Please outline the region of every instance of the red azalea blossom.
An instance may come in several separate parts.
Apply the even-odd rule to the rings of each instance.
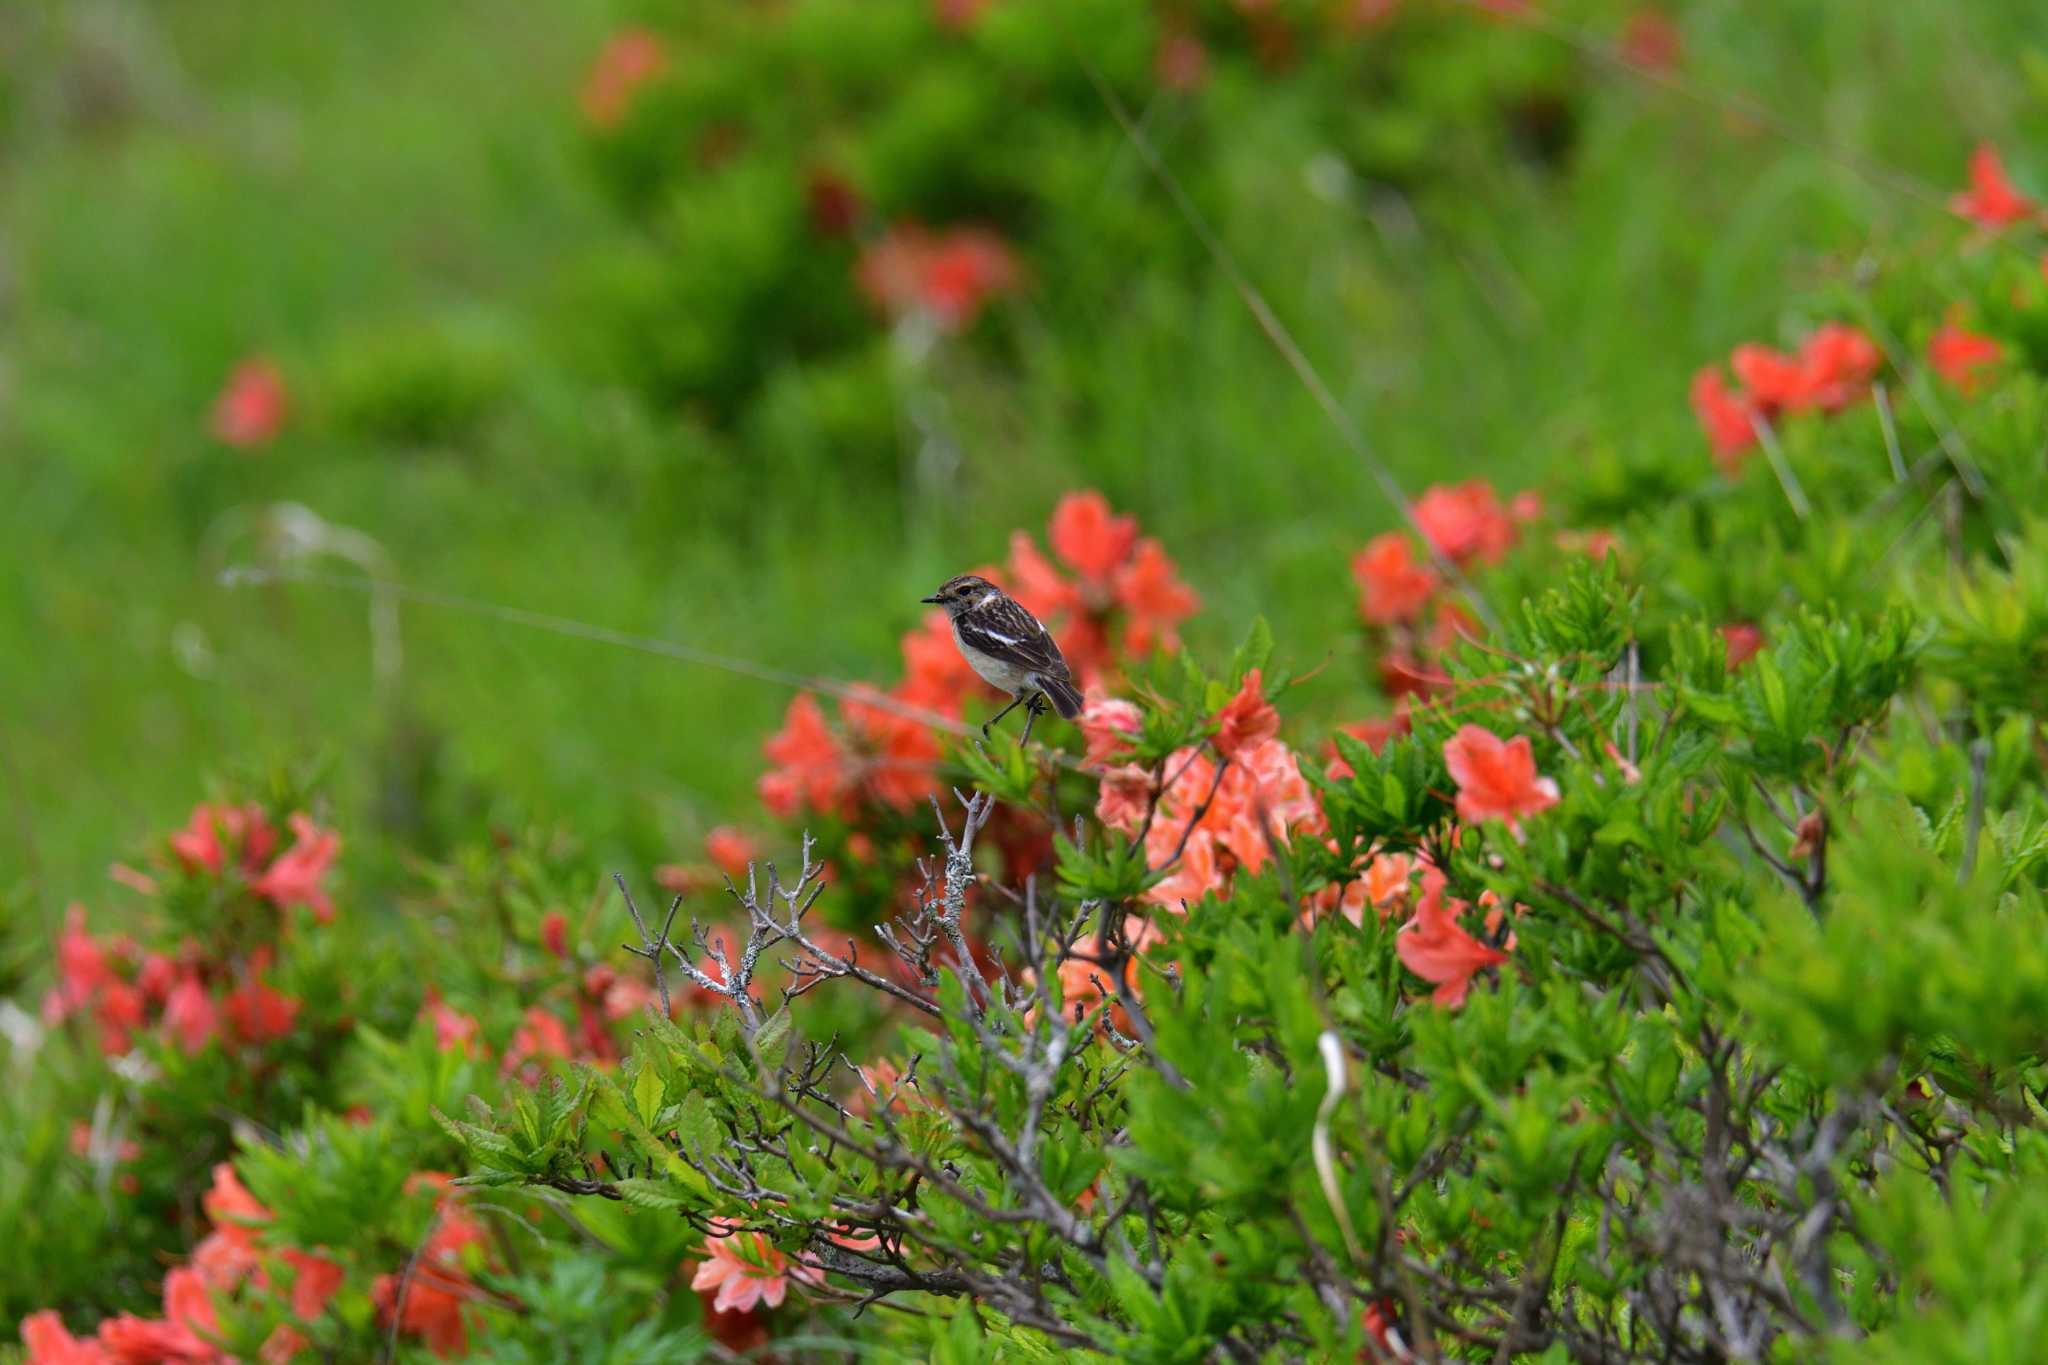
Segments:
[[[72,1336],[55,1310],[45,1310],[27,1315],[20,1323],[20,1338],[25,1351],[24,1365],[111,1365],[114,1359],[99,1342],[91,1338],[79,1339]]]
[[[1754,422],[1755,407],[1745,394],[1730,390],[1718,367],[1708,366],[1696,371],[1691,384],[1690,399],[1693,409],[1708,440],[1716,463],[1731,477],[1740,470],[1740,456],[1758,442]]]
[[[1088,490],[1064,496],[1056,507],[1048,525],[1048,540],[1054,552],[1098,595],[1107,593],[1112,575],[1129,559],[1138,539],[1138,527],[1133,517],[1113,515],[1107,499],[1098,491]]]
[[[421,1009],[421,1015],[429,1019],[433,1026],[437,1050],[444,1052],[459,1049],[467,1055],[475,1055],[478,1049],[481,1025],[475,1017],[461,1012],[446,1004],[430,987]]]
[[[815,699],[806,692],[794,698],[785,716],[784,727],[764,743],[764,754],[777,767],[759,778],[758,792],[767,808],[779,817],[790,818],[806,808],[822,813],[835,812],[841,805],[847,779],[847,759]]]
[[[1162,88],[1180,93],[1192,93],[1206,84],[1209,72],[1208,51],[1199,38],[1177,26],[1162,33],[1155,52],[1153,68],[1155,80]]]
[[[937,788],[936,767],[941,756],[940,745],[928,726],[891,706],[875,702],[900,700],[867,689],[862,696],[849,696],[841,708],[860,738],[867,754],[860,768],[863,787],[876,799],[899,810],[909,811],[921,805]]]
[[[1085,743],[1084,765],[1101,766],[1114,756],[1127,749],[1140,733],[1142,726],[1142,712],[1134,702],[1095,695],[1088,700],[1078,721]]]
[[[1240,691],[1216,714],[1215,748],[1227,758],[1234,758],[1243,750],[1274,738],[1278,734],[1279,718],[1277,711],[1263,695],[1261,669],[1247,670]]]
[[[234,1032],[244,1043],[259,1044],[284,1037],[290,1032],[300,1007],[300,1001],[275,990],[263,980],[258,970],[252,968],[245,980],[221,1001]]]
[[[164,1005],[162,1020],[165,1031],[186,1053],[197,1054],[219,1032],[219,1014],[214,1002],[196,976],[188,974],[179,978],[169,992]]]
[[[1016,290],[1022,282],[1022,270],[1008,245],[993,232],[974,228],[952,228],[936,234],[913,222],[898,225],[862,253],[855,267],[856,284],[872,304],[893,318],[921,311],[943,331],[956,332],[974,323],[987,300]]]
[[[1507,960],[1507,954],[1476,940],[1458,924],[1459,915],[1467,908],[1462,901],[1444,899],[1444,877],[1432,867],[1423,869],[1423,894],[1412,918],[1395,937],[1398,958],[1411,971],[1436,986],[1431,999],[1437,1004],[1452,1009],[1464,1003],[1472,979],[1479,971]]]
[[[1721,625],[1717,630],[1725,642],[1726,662],[1730,670],[1737,669],[1754,657],[1763,647],[1765,642],[1763,634],[1759,627],[1746,621]]]
[[[1151,808],[1151,773],[1134,763],[1110,768],[1102,773],[1096,812],[1097,818],[1107,827],[1129,837],[1135,836],[1143,826]]]
[[[961,31],[971,28],[991,0],[933,0],[933,14],[940,27]]]
[[[1677,26],[1661,9],[1645,8],[1632,13],[1625,22],[1619,44],[1620,53],[1630,65],[1654,72],[1674,71],[1681,63],[1683,55],[1683,38]]]
[[[1503,819],[1511,830],[1517,830],[1521,819],[1550,808],[1560,799],[1555,781],[1537,775],[1530,739],[1524,735],[1505,742],[1484,727],[1464,725],[1444,744],[1442,752],[1451,776],[1458,785],[1456,806],[1459,818],[1474,824],[1491,819]]]
[[[541,1058],[569,1059],[574,1053],[567,1027],[559,1018],[540,1005],[529,1007],[506,1052],[502,1065],[509,1072],[534,1059]]]
[[[1803,402],[1827,412],[1837,411],[1862,395],[1884,361],[1881,351],[1864,332],[1844,324],[1829,322],[1816,329],[1802,345],[1799,356]]]
[[[2003,346],[1992,337],[1968,331],[1960,325],[1958,313],[1952,311],[1940,329],[1933,334],[1926,347],[1929,365],[1950,385],[1965,396],[1975,393],[1985,381],[1984,370],[1997,364],[2003,354]]]
[[[1062,613],[1078,609],[1084,606],[1080,589],[1065,579],[1051,562],[1041,554],[1028,534],[1020,530],[1012,533],[1008,589],[1017,601],[1042,620],[1048,620]]]
[[[302,903],[310,908],[320,923],[331,922],[334,911],[332,902],[321,884],[341,847],[338,834],[320,828],[304,813],[295,813],[288,820],[295,839],[293,847],[278,857],[265,872],[251,883],[251,890],[283,909]]]
[[[1352,560],[1351,570],[1361,589],[1360,613],[1366,623],[1384,626],[1416,621],[1438,586],[1437,574],[1425,564],[1417,563],[1410,539],[1400,531],[1389,531],[1373,538]]]
[[[245,876],[257,875],[276,847],[277,835],[260,806],[250,803],[239,806],[202,803],[194,808],[185,827],[172,835],[169,842],[172,853],[190,870],[221,875],[227,862],[220,835],[224,834],[239,850],[239,864]]]
[[[593,127],[603,130],[614,128],[624,121],[637,90],[663,73],[670,63],[662,38],[646,28],[634,27],[621,30],[609,38],[590,69],[579,98],[584,118]]]
[[[381,1322],[389,1325],[395,1320],[399,1331],[421,1337],[438,1357],[451,1358],[468,1354],[468,1330],[463,1307],[478,1292],[464,1265],[470,1250],[487,1244],[483,1228],[450,1197],[445,1196],[437,1209],[433,1232],[422,1247],[407,1276],[384,1274],[373,1283],[371,1294]],[[448,1177],[423,1172],[407,1181],[407,1193],[429,1185],[447,1189]]]
[[[1116,573],[1115,597],[1127,614],[1124,647],[1131,655],[1144,655],[1156,647],[1178,649],[1179,641],[1175,627],[1200,607],[1200,598],[1178,578],[1173,564],[1158,539],[1147,538],[1139,542],[1134,557]]]
[[[569,956],[567,916],[558,909],[548,911],[543,915],[539,929],[540,942],[547,952],[559,959],[566,960]]]
[[[212,435],[225,444],[242,449],[252,449],[269,443],[280,433],[289,414],[289,399],[282,371],[268,358],[254,357],[236,364],[215,403],[211,420]]]
[[[1475,559],[1483,563],[1496,563],[1512,545],[1516,535],[1514,523],[1504,510],[1491,486],[1485,480],[1473,480],[1457,485],[1437,485],[1425,491],[1415,504],[1414,515],[1427,539],[1440,555],[1461,563]]]
[[[110,1360],[122,1365],[195,1365],[225,1360],[207,1338],[217,1330],[217,1321],[209,1292],[196,1271],[182,1268],[168,1271],[163,1289],[164,1319],[146,1320],[125,1314],[101,1324],[98,1337]]]
[[[2008,177],[1997,149],[1989,143],[1981,143],[1974,149],[1968,163],[1969,189],[1952,197],[1949,205],[1953,212],[1990,231],[1997,231],[2035,216],[2039,207],[2014,186]]]
[[[739,829],[730,825],[720,825],[709,831],[705,838],[705,853],[723,873],[736,880],[744,879],[752,862],[758,858],[759,851],[754,839]]]

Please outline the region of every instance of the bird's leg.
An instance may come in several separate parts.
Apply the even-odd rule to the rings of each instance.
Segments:
[[[982,726],[982,733],[984,740],[988,739],[992,727],[1018,705],[1024,703],[1026,694],[1020,694],[1012,699],[1012,701]]]
[[[1027,745],[1035,720],[1046,710],[1046,701],[1043,693],[1032,693],[1027,706],[1027,721],[1019,743],[1020,750]]]

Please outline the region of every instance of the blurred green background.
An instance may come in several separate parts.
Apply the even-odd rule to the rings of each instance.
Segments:
[[[1340,717],[1360,667],[1347,559],[1393,517],[1079,77],[1075,48],[1099,64],[1408,486],[1483,475],[1513,489],[1591,477],[1649,435],[1690,429],[1686,377],[1737,340],[1797,332],[1773,304],[1792,282],[1847,268],[1866,244],[1932,232],[1974,142],[1997,139],[2024,178],[2043,127],[2048,37],[2031,3],[1673,3],[1683,86],[1619,69],[1536,24],[1505,24],[1462,7],[1339,40],[1303,7],[1291,57],[1263,55],[1231,5],[1180,5],[1212,55],[1200,89],[1147,88],[1164,20],[1145,6],[1050,2],[1070,44],[1029,46],[995,0],[972,38],[942,29],[923,0],[757,5],[213,0],[17,0],[0,11],[0,288],[0,881],[22,879],[46,909],[101,888],[106,862],[182,818],[208,775],[319,758],[355,859],[434,851],[478,821],[570,823],[601,848],[653,862],[688,851],[712,822],[754,818],[758,747],[789,698],[763,683],[428,605],[401,611],[402,670],[380,690],[365,596],[318,585],[220,586],[220,569],[261,558],[262,509],[296,503],[333,530],[368,538],[403,583],[672,639],[801,672],[890,681],[919,596],[945,575],[996,559],[1068,489],[1093,485],[1162,539],[1206,604],[1188,632],[1196,646],[1234,641],[1263,612],[1297,666],[1332,659],[1309,703]],[[967,215],[1019,240],[1030,287],[919,360],[847,298],[829,305],[860,342],[820,360],[798,336],[847,271],[842,248],[775,233],[808,161],[844,165],[881,221],[985,179],[1004,181]],[[578,98],[609,36],[643,23],[671,44],[670,93],[620,129],[592,129]],[[244,452],[209,434],[211,405],[238,359],[274,356],[293,404],[277,440]],[[713,382],[641,362],[706,315],[698,271],[732,281],[767,245],[777,286],[727,298]],[[1574,34],[1613,41],[1630,5],[1555,6]],[[1863,177],[1820,145],[1851,149],[1936,189],[1932,199]],[[1801,132],[1789,139],[1687,89],[1751,95]],[[678,131],[741,127],[737,154],[714,162]],[[1058,193],[1017,198],[1010,167]],[[937,188],[889,188],[907,161]]]

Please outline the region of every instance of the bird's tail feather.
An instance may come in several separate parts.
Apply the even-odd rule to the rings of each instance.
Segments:
[[[1040,689],[1063,718],[1072,719],[1079,715],[1083,702],[1082,695],[1070,680],[1041,676],[1037,680]]]

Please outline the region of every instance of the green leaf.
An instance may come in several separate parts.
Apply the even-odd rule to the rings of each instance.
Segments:
[[[636,1110],[643,1123],[652,1125],[660,1111],[664,1090],[662,1081],[655,1069],[643,1059],[634,1082],[633,1094]]]

